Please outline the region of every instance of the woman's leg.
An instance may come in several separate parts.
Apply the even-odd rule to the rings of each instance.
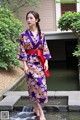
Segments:
[[[40,120],[46,120],[45,116],[40,103],[37,102],[36,104],[39,111]]]
[[[35,108],[34,106],[33,112],[37,114],[37,116],[41,116],[39,114],[39,109],[37,105],[37,103],[35,103]]]
[[[40,103],[37,102],[36,101],[35,106],[33,110],[33,113],[34,111],[37,115],[38,116],[40,117],[40,120],[46,120],[45,116]]]

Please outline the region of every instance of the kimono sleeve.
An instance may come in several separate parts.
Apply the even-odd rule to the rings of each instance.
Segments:
[[[27,54],[25,50],[24,45],[23,36],[21,34],[21,38],[19,42],[18,55],[18,59],[23,61],[27,61]]]
[[[51,58],[51,55],[48,47],[47,42],[45,38],[45,37],[44,35],[43,42],[43,53],[45,60],[47,60]]]

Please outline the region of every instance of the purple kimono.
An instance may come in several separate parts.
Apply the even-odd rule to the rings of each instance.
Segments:
[[[48,101],[47,91],[46,78],[44,71],[44,70],[41,63],[39,58],[38,57],[35,53],[33,54],[29,54],[25,52],[28,50],[35,49],[39,49],[43,50],[43,54],[45,59],[47,59],[47,60],[51,58],[51,57],[47,44],[47,42],[46,42],[44,34],[42,34],[42,38],[40,40],[39,34],[37,34],[36,39],[30,30],[27,30],[21,34],[20,45],[18,52],[18,59],[24,61],[26,61],[26,63],[29,69],[29,71],[26,75],[27,79],[28,91],[30,99],[31,100],[35,102],[43,103],[47,103]]]

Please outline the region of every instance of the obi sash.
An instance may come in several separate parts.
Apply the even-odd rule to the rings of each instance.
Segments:
[[[43,50],[38,49],[35,49],[31,50],[27,50],[26,53],[32,54],[36,53],[36,54],[40,60],[43,67],[44,68],[45,59],[44,58],[43,54]],[[50,77],[50,72],[51,71],[47,70],[45,72],[46,77]]]

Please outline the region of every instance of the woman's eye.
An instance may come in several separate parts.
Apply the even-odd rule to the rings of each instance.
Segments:
[[[27,17],[27,20],[32,19],[34,18],[31,17]]]
[[[33,19],[31,16],[30,19]]]

